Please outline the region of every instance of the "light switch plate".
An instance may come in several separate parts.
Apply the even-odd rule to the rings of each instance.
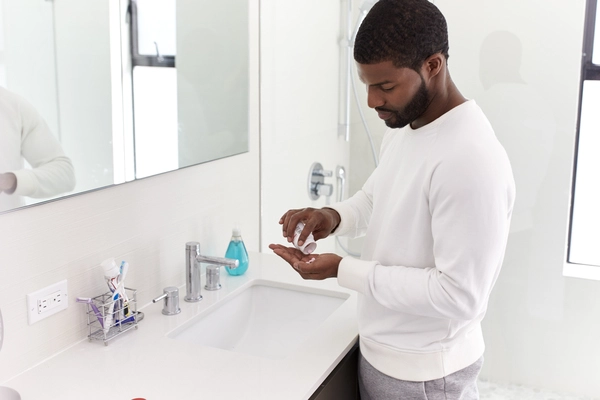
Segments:
[[[43,319],[55,314],[60,311],[66,309],[68,305],[67,280],[63,280],[47,287],[27,295],[28,321],[30,325]]]

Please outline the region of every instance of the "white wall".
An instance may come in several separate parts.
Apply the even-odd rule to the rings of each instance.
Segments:
[[[270,243],[286,244],[278,220],[290,208],[321,207],[327,204],[325,196],[313,202],[308,195],[308,180],[309,170],[313,162],[320,162],[326,170],[334,171],[338,164],[348,169],[349,144],[337,135],[340,112],[339,94],[341,81],[340,73],[341,49],[339,42],[343,33],[343,2],[315,0],[299,1],[261,0],[261,158],[263,167],[261,174],[262,246],[266,252]],[[319,242],[318,252],[328,252],[336,250],[335,238],[329,238]],[[326,183],[336,184],[336,177],[326,178]],[[337,190],[331,198],[332,203],[337,197]]]
[[[250,151],[240,155],[49,203],[0,215],[0,304],[5,324],[5,342],[0,354],[0,384],[86,336],[86,326],[83,306],[74,302],[75,296],[89,297],[107,290],[99,263],[110,256],[130,262],[127,285],[138,290],[139,305],[146,305],[167,286],[184,284],[184,244],[191,240],[200,241],[203,253],[222,256],[226,249],[234,222],[239,222],[248,250],[259,250],[259,150],[258,111],[258,5],[253,1],[250,5],[251,25],[250,65],[251,69]],[[26,294],[63,279],[68,279],[70,301],[68,309],[30,326],[27,323]]]
[[[482,376],[495,381],[518,383],[587,396],[597,396],[600,391],[600,345],[597,339],[600,329],[600,313],[599,282],[565,278],[562,274],[569,202],[571,169],[576,122],[585,1],[533,0],[482,1],[478,0],[440,0],[435,2],[447,17],[450,34],[450,70],[457,85],[467,97],[474,98],[484,109],[509,155],[517,184],[517,198],[504,266],[490,300],[488,315],[484,321],[484,332],[487,345]]]

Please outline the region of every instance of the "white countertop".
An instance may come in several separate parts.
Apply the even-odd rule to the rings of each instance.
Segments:
[[[63,400],[102,399],[124,399],[144,398],[148,400],[195,399],[242,399],[281,400],[308,399],[357,341],[356,306],[356,293],[338,286],[336,278],[323,281],[305,281],[284,261],[272,254],[251,253],[249,270],[243,276],[233,277],[222,271],[221,277],[222,289],[214,292],[202,290],[203,300],[197,304],[184,302],[185,287],[180,287],[180,305],[182,312],[175,316],[162,315],[162,302],[139,308],[145,315],[139,326],[110,341],[107,347],[100,341],[83,341],[7,382],[3,385],[16,389],[24,400],[59,399]],[[327,318],[299,348],[284,359],[270,359],[215,348],[189,344],[168,338],[168,334],[214,305],[238,293],[257,279],[325,289],[350,294],[349,298]]]

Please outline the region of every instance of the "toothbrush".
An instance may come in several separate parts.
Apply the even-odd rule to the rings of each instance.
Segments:
[[[102,315],[97,307],[91,298],[85,298],[77,297],[75,302],[90,304],[91,307],[102,328],[104,328],[104,323]]]
[[[120,267],[120,273],[118,277],[118,282],[121,286],[121,296],[123,299],[123,308],[126,317],[130,315],[130,312],[128,304],[128,299],[124,286],[124,281],[128,271],[129,265],[129,263],[125,261],[122,261]]]
[[[119,281],[124,281],[126,275],[128,270],[129,266],[128,262],[124,261],[121,262],[120,270],[120,274]]]

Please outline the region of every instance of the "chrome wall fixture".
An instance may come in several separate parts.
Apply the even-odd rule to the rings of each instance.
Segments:
[[[309,172],[308,179],[308,195],[311,200],[318,200],[320,196],[324,196],[328,197],[332,195],[333,191],[333,185],[331,184],[325,183],[325,177],[331,177],[334,173],[331,171],[324,170],[322,164],[316,162],[311,165]]]

